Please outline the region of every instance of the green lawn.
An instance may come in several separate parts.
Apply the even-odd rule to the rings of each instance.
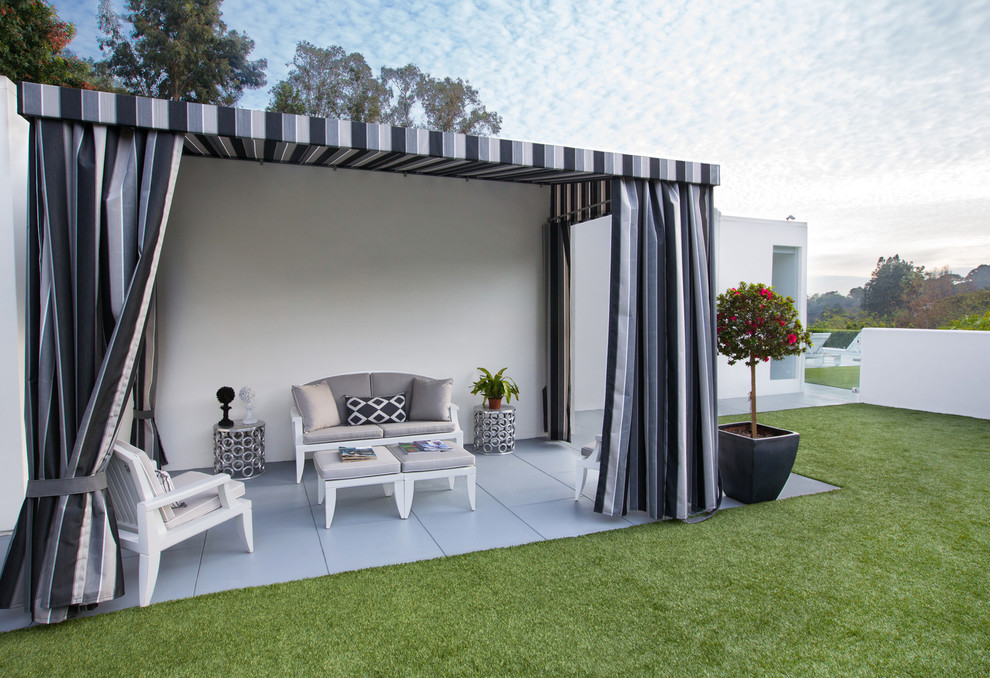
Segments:
[[[796,471],[843,487],[840,491],[728,510],[701,524],[660,523],[574,538],[187,599],[0,635],[0,675],[566,675],[897,676],[990,675],[990,421],[854,404],[765,414],[760,421],[802,433]]]
[[[805,368],[805,382],[838,388],[849,389],[859,386],[860,374],[860,366],[842,366]]]

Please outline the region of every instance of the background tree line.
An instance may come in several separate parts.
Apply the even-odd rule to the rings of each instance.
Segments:
[[[946,328],[967,329],[975,323],[990,322],[990,266],[983,264],[963,276],[951,273],[947,267],[928,270],[896,255],[880,259],[864,287],[853,288],[846,297],[835,291],[812,295],[808,298],[808,325],[824,329],[859,329],[865,326],[883,327]]]
[[[61,21],[53,7],[44,0],[0,0],[0,73],[12,79],[186,101],[233,106],[246,90],[266,86],[267,59],[249,59],[255,44],[247,35],[229,30],[222,20],[221,0],[126,0],[124,14],[115,13],[110,0],[101,0],[98,13],[100,60],[81,59],[66,48],[76,33],[73,24]],[[377,77],[362,55],[334,45],[322,48],[305,41],[298,42],[289,75],[270,90],[270,111],[386,123],[444,131],[486,135],[500,132],[501,116],[485,108],[476,89],[460,78],[435,78],[411,63],[399,68],[383,67]]]

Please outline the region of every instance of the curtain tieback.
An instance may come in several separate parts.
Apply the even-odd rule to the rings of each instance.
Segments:
[[[106,473],[100,473],[92,476],[57,479],[33,479],[28,482],[26,497],[31,498],[64,496],[76,494],[82,494],[99,491],[108,488]]]
[[[154,409],[145,409],[141,410],[135,409],[133,412],[133,419],[138,420],[148,420],[153,419],[154,415]]]

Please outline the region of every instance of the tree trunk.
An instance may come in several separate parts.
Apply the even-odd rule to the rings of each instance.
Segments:
[[[755,439],[757,436],[757,424],[756,419],[757,415],[756,402],[756,364],[754,363],[750,365],[751,375],[751,391],[749,396],[750,402],[751,437]]]

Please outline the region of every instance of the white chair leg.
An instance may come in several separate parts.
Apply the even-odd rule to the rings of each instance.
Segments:
[[[155,586],[159,569],[160,559],[160,552],[156,552],[150,555],[140,554],[139,571],[139,606],[144,607],[149,605]]]
[[[470,507],[473,512],[476,508],[476,472],[473,467],[466,477],[467,485],[467,489]]]
[[[580,466],[576,470],[576,478],[575,501],[579,500],[587,479],[588,468]]]
[[[325,525],[326,529],[330,528],[334,514],[336,497],[336,487],[326,487],[325,494]]]
[[[451,475],[452,476],[448,476],[448,482],[449,490],[453,490],[454,489],[455,481],[455,476]]]
[[[407,478],[403,480],[404,506],[404,511],[400,514],[403,519],[406,519],[411,511],[411,507],[414,494],[414,487],[415,481],[411,479]]]
[[[400,518],[404,520],[408,518],[408,513],[405,509],[405,482],[402,480],[396,480],[391,486],[394,490],[394,496],[397,508]]]
[[[240,525],[248,553],[253,553],[254,549],[253,544],[253,521],[251,508],[241,514],[239,518]]]
[[[322,478],[318,478],[318,503],[323,503],[325,499],[326,487],[326,481]]]
[[[305,453],[297,451],[295,456],[296,468],[297,480],[297,484],[301,483],[304,467],[305,457]]]
[[[392,496],[393,492],[393,487],[396,483],[383,483],[382,486],[384,493],[386,497]]]

